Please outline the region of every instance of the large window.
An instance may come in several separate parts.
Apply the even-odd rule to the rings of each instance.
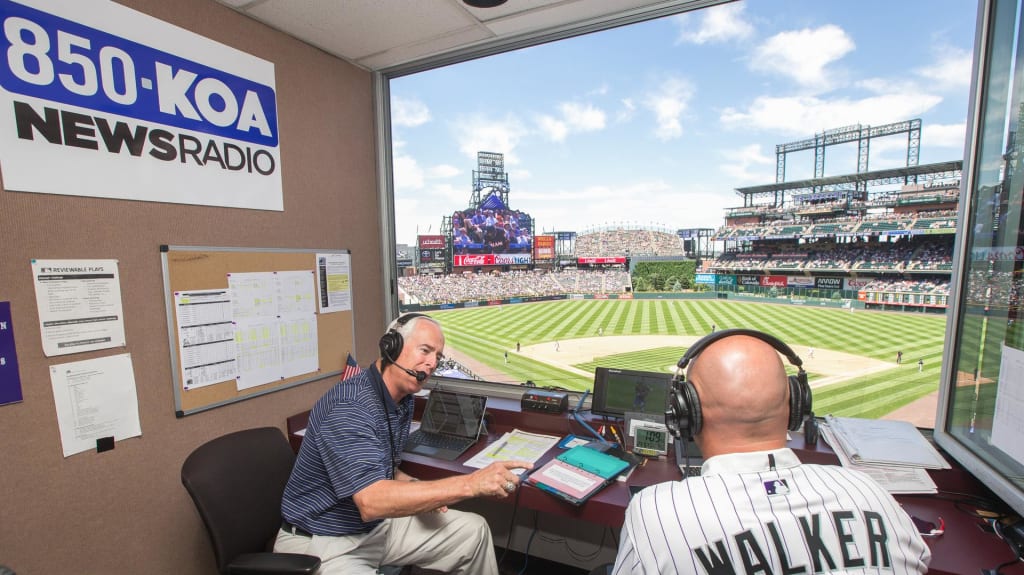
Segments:
[[[1020,0],[983,2],[984,16],[979,42],[982,74],[975,94],[974,127],[968,173],[968,193],[963,204],[963,220],[957,276],[958,298],[949,328],[951,356],[944,374],[942,413],[935,432],[940,444],[984,480],[1020,513],[1024,513],[1024,381],[1024,338],[1020,310],[1024,263],[1024,220],[1021,212],[1024,190],[1024,168],[1021,163],[1019,132],[1024,116],[1024,88],[1021,64],[1024,53],[1019,37],[1023,14]]]
[[[519,393],[523,384],[580,391],[592,387],[596,366],[666,373],[696,339],[715,330],[744,326],[772,333],[788,343],[807,365],[818,413],[907,419],[923,427],[933,426],[942,364],[974,36],[975,7],[960,0],[838,3],[808,2],[735,2],[535,45],[453,64],[385,74],[382,84],[390,111],[386,164],[392,167],[393,201],[388,211],[396,249],[393,287],[397,310],[430,312],[446,327],[449,375],[491,382],[491,393]]]

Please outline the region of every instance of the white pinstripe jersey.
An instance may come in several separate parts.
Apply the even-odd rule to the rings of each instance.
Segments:
[[[801,464],[791,449],[715,456],[704,461],[701,476],[650,486],[633,497],[627,509],[614,574],[735,574],[790,575],[804,573],[881,573],[897,575],[926,573],[931,553],[909,517],[889,493],[865,474],[838,466]]]

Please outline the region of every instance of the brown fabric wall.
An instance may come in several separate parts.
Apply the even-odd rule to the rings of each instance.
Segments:
[[[0,191],[0,300],[11,302],[24,402],[0,407],[0,563],[23,575],[76,574],[214,574],[212,552],[197,514],[180,481],[180,464],[192,449],[210,438],[242,428],[270,425],[284,429],[286,417],[309,408],[333,381],[314,382],[179,419],[175,417],[159,245],[179,245],[350,249],[353,263],[356,347],[361,364],[371,361],[384,318],[381,275],[371,74],[208,0],[124,0],[132,8],[275,63],[285,210],[273,212]],[[30,264],[31,259],[114,258],[120,261],[127,348],[49,358],[42,354]],[[117,442],[113,451],[63,457],[48,370],[50,365],[125,352],[131,352],[138,393],[142,436]]]

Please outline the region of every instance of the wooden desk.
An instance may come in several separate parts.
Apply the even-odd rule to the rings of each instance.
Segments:
[[[901,495],[896,498],[909,514],[938,524],[940,516],[945,522],[945,535],[926,539],[933,554],[930,572],[937,575],[978,575],[983,568],[992,568],[1013,558],[1008,546],[992,534],[982,530],[980,521],[958,508],[955,500],[929,495]],[[674,460],[659,458],[634,471],[627,482],[616,482],[595,495],[583,506],[577,507],[557,499],[537,489],[528,486],[520,489],[518,503],[520,507],[620,529],[630,497],[629,485],[643,486],[682,479]],[[571,433],[585,435],[586,431],[568,415],[553,415],[521,411],[518,402],[512,400],[490,399],[487,410],[492,416],[487,435],[456,461],[449,462],[404,452],[401,470],[426,481],[474,471],[461,463],[500,438],[503,433],[516,429],[561,436]],[[952,461],[953,469],[930,472],[940,491],[978,496],[990,500],[997,500],[987,489]],[[789,445],[804,463],[838,464],[838,458],[823,440],[816,446],[805,446],[802,434],[794,434]],[[287,418],[288,439],[297,453],[302,437],[295,432],[306,428],[308,417],[308,412]],[[1024,567],[1019,563],[1000,571],[1005,575],[1024,575]],[[415,417],[419,418],[425,401],[418,397]],[[538,466],[556,455],[558,450],[553,449],[540,460]],[[499,501],[509,506],[517,501],[515,496]],[[600,418],[586,418],[594,426],[601,424]]]

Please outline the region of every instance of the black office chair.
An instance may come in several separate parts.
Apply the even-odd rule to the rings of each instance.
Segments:
[[[225,575],[293,575],[312,574],[320,567],[319,557],[298,554],[269,552],[282,522],[280,511],[283,492],[294,462],[295,456],[284,434],[276,427],[263,427],[231,433],[212,440],[196,448],[183,462],[181,474],[182,482],[193,500],[206,528],[214,549],[218,571]]]

